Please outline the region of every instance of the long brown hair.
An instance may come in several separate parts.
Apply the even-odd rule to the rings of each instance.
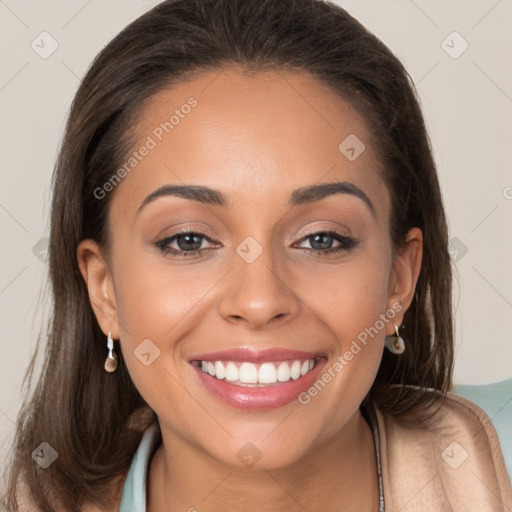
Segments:
[[[385,351],[379,372],[367,398],[384,412],[400,418],[412,411],[426,410],[433,394],[392,389],[390,385],[403,384],[440,390],[442,395],[450,388],[453,362],[453,335],[451,297],[452,272],[444,207],[430,144],[414,85],[403,65],[384,44],[342,8],[321,0],[165,0],[121,31],[96,57],[74,97],[54,173],[49,260],[53,313],[48,331],[43,369],[19,414],[13,454],[8,471],[7,506],[17,511],[17,495],[23,484],[29,490],[31,498],[40,511],[49,512],[58,507],[77,512],[85,502],[107,508],[114,498],[113,484],[127,472],[145,427],[155,418],[133,384],[122,359],[116,374],[107,374],[103,368],[106,352],[105,338],[93,313],[76,258],[76,249],[81,239],[92,238],[104,246],[108,243],[106,217],[110,195],[99,201],[93,192],[109,180],[130,151],[137,114],[154,94],[201,72],[234,66],[249,71],[286,69],[309,73],[326,84],[355,107],[366,120],[392,200],[390,238],[395,249],[402,245],[408,229],[415,226],[422,230],[424,242],[422,266],[412,303],[404,317],[402,335],[407,342],[407,351],[399,357]],[[44,471],[29,456],[43,440],[58,452],[58,460]],[[35,354],[26,375],[34,371]],[[148,411],[134,422],[135,413]]]

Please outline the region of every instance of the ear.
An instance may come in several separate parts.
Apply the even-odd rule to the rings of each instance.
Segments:
[[[413,299],[416,285],[421,268],[423,248],[423,237],[422,232],[419,228],[415,227],[409,230],[406,236],[405,246],[399,248],[392,265],[392,269],[389,282],[388,293],[388,307],[396,310],[397,304],[401,304],[401,308],[397,313],[394,320],[397,325],[401,325],[403,318]],[[395,331],[394,327],[390,321],[386,327],[386,335],[394,335]]]
[[[114,285],[111,271],[101,248],[94,240],[87,239],[80,242],[77,248],[77,259],[80,270],[88,289],[89,299],[94,313],[102,331],[107,335],[110,330],[114,339],[119,339],[120,335]]]

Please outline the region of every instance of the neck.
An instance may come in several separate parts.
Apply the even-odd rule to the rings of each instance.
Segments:
[[[226,465],[216,460],[167,431],[162,430],[162,443],[155,453],[150,464],[148,480],[147,512],[195,511],[200,512],[234,512],[260,510],[271,512],[345,510],[343,511],[374,512],[378,509],[379,496],[377,468],[374,442],[369,426],[358,411],[344,428],[287,467],[267,470],[256,467],[243,469]]]

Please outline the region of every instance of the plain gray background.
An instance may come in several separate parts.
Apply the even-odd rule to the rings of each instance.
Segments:
[[[511,231],[512,203],[511,142],[512,84],[512,22],[512,0],[428,0],[341,0],[337,1],[386,43],[404,63],[417,86],[431,138],[448,215],[453,256],[459,279],[454,284],[457,353],[455,383],[488,383],[512,377],[512,235]],[[45,239],[47,235],[51,176],[70,103],[82,77],[95,55],[128,23],[159,2],[139,0],[76,0],[70,1],[0,0],[0,105],[1,121],[0,254],[0,461],[7,455],[21,398],[21,382],[39,332],[50,309],[49,300],[39,295],[46,276]]]

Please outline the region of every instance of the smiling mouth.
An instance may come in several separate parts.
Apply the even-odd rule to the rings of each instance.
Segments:
[[[195,354],[189,361],[204,388],[215,398],[234,408],[250,411],[263,411],[285,406],[295,401],[300,394],[313,385],[328,360],[327,354],[319,352],[309,352],[278,347],[265,349],[248,347],[239,347],[212,353]]]
[[[235,386],[248,387],[265,387],[278,385],[286,383],[290,381],[297,380],[309,373],[316,365],[319,358],[311,358],[309,359],[300,359],[264,362],[260,364],[256,364],[248,361],[234,361],[222,360],[212,361],[198,360],[191,362],[204,373],[209,375],[217,380],[226,382]]]

